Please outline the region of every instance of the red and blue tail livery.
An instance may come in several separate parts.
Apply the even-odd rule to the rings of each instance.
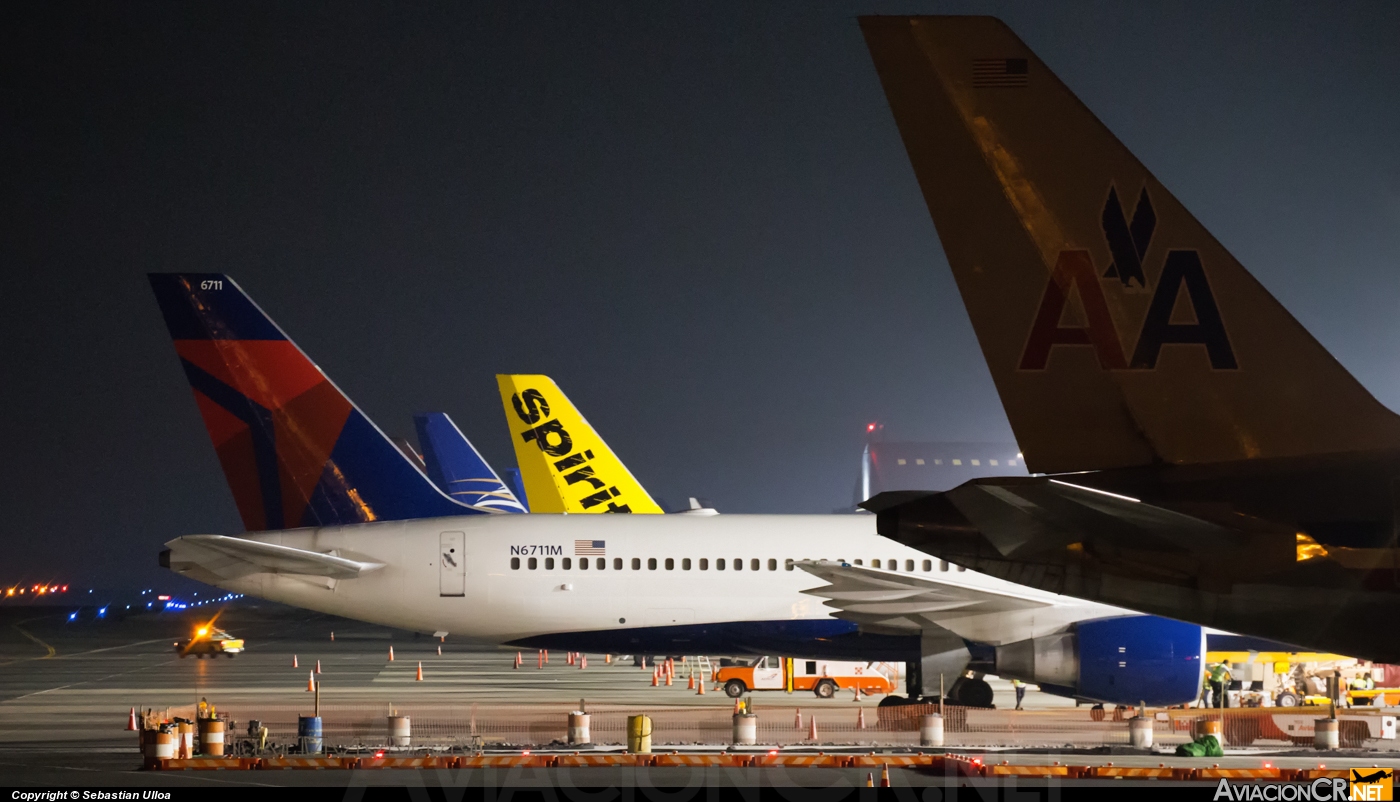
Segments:
[[[486,511],[456,502],[439,491],[232,280],[223,274],[149,274],[149,279],[247,531],[259,531],[433,517]]]

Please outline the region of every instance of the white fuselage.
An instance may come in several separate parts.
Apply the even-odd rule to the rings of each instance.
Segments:
[[[1044,607],[1006,612],[949,613],[938,622],[966,639],[995,645],[1059,631],[1074,621],[1130,614],[1124,610],[1051,594],[952,566],[876,534],[873,515],[572,515],[480,515],[248,534],[257,541],[382,563],[386,566],[351,579],[334,580],[277,573],[255,573],[229,580],[181,558],[180,541],[172,541],[171,567],[189,576],[231,590],[317,611],[422,632],[441,632],[496,644],[544,634],[698,624],[833,618],[823,600],[803,592],[825,583],[789,563],[807,559],[842,560],[898,574],[1043,601]]]

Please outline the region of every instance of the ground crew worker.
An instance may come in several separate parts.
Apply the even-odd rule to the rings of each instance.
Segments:
[[[1366,681],[1362,674],[1356,674],[1347,684],[1349,691],[1362,691],[1366,690]],[[1352,706],[1355,702],[1355,698],[1349,692],[1346,697],[1346,703],[1348,707]]]
[[[210,718],[209,711],[209,705],[206,697],[202,697],[198,705],[198,719],[203,720]]]
[[[1015,710],[1021,710],[1023,701],[1026,691],[1026,687],[1024,683],[1017,679],[1012,679],[1011,683],[1015,692],[1015,700],[1016,698]]]
[[[1223,708],[1227,707],[1226,688],[1229,681],[1231,672],[1226,664],[1220,662],[1211,670],[1210,681],[1213,699],[1212,707]]]

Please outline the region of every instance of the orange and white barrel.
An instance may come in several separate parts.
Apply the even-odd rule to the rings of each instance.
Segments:
[[[145,756],[149,759],[173,759],[176,754],[176,746],[177,734],[173,732],[150,730],[145,733]]]
[[[214,719],[204,719],[199,722],[199,732],[201,749],[204,754],[215,757],[220,757],[224,755],[225,743],[225,724],[222,720]]]
[[[591,715],[581,711],[573,711],[568,714],[567,740],[570,745],[579,745],[591,743]]]
[[[409,716],[388,716],[388,725],[389,742],[391,746],[400,747],[409,747],[411,742],[411,722]]]
[[[737,712],[732,715],[732,743],[736,745],[751,745],[756,744],[757,728],[757,714]]]

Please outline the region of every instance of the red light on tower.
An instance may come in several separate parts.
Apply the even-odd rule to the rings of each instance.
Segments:
[[[874,432],[876,427],[876,423],[869,423],[867,426],[867,433]]]
[[[68,588],[68,586],[64,584],[61,588],[62,592],[67,592]]]

